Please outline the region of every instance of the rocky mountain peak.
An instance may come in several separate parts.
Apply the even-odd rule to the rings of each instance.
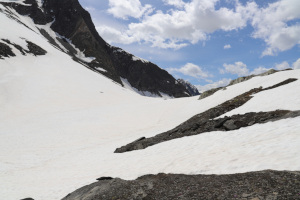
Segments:
[[[160,68],[156,65],[152,63],[139,58],[119,48],[108,45],[98,33],[93,23],[90,15],[80,4],[78,0],[46,0],[42,1],[34,0],[26,0],[22,2],[31,6],[24,5],[17,2],[12,3],[2,2],[3,6],[8,6],[16,10],[19,14],[28,16],[32,18],[35,24],[37,24],[41,34],[53,45],[68,54],[76,61],[82,64],[92,70],[105,76],[122,85],[124,85],[122,80],[126,80],[131,86],[142,93],[149,93],[153,96],[158,96],[167,95],[171,97],[183,97],[192,96],[196,94],[193,90],[189,89],[180,82],[177,82],[175,78],[166,71]],[[49,26],[56,33],[56,39],[47,32],[47,28],[41,28],[41,25]],[[83,58],[89,58],[91,59],[81,59]]]
[[[194,85],[187,81],[183,79],[179,79],[177,80],[180,84],[184,85],[184,86],[189,92],[192,96],[200,95],[199,91],[198,90]]]

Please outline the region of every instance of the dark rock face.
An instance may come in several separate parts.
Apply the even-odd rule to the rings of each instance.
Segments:
[[[240,174],[226,175],[192,175],[170,174],[146,175],[132,181],[128,181],[116,178],[111,180],[103,180],[81,188],[66,196],[63,200],[79,200],[83,199],[88,200],[111,199],[129,199],[136,200],[141,199],[180,200],[200,200],[198,199],[209,200],[213,199],[216,200],[232,199],[249,200],[257,200],[294,199],[299,199],[300,177],[300,172],[276,171],[267,170],[269,171],[253,172]]]
[[[114,178],[110,177],[101,177],[95,180],[101,181],[106,180],[112,180]]]
[[[183,85],[184,85],[184,86],[189,92],[192,96],[195,96],[200,95],[200,94],[197,88],[189,82],[182,79],[178,79],[177,81]]]
[[[29,53],[25,50],[19,45],[12,43],[8,40],[6,39],[1,39],[8,44],[12,45],[13,46],[19,51],[21,51],[19,52],[23,55],[26,55],[26,53]]]
[[[0,42],[0,59],[2,59],[4,57],[11,57],[16,56],[12,51],[12,50],[7,44]]]
[[[85,53],[86,57],[95,57],[96,59],[90,64],[87,63],[92,69],[101,68],[107,71],[105,72],[100,72],[117,82],[122,84],[120,79],[121,77],[125,79],[134,87],[141,91],[147,91],[160,96],[160,91],[171,96],[178,97],[188,96],[185,89],[182,85],[175,83],[175,79],[169,74],[154,64],[149,62],[144,62],[137,60],[133,60],[133,55],[126,52],[118,48],[108,45],[98,34],[88,12],[83,9],[77,0],[68,0],[64,1],[52,0],[45,0],[44,5],[44,9],[48,11],[53,10],[52,14],[56,19],[51,28],[63,36],[70,39],[75,46]]]
[[[45,55],[47,52],[43,49],[37,45],[32,42],[28,41],[26,41],[27,43],[28,50],[23,49],[21,46],[10,42],[10,41],[6,39],[1,39],[6,43],[1,43],[0,41],[0,59],[2,54],[3,57],[16,56],[12,51],[12,49],[7,44],[14,46],[22,55],[26,55],[26,54],[30,53],[36,56]]]
[[[300,111],[293,111],[279,110],[268,112],[262,112],[256,113],[252,112],[241,115],[236,115],[215,119],[216,118],[226,113],[243,105],[247,102],[253,97],[252,95],[263,91],[273,89],[280,86],[288,84],[297,80],[298,79],[288,79],[275,85],[264,89],[260,88],[256,88],[249,91],[234,98],[219,105],[193,117],[171,130],[157,135],[153,137],[135,141],[126,145],[116,149],[114,153],[122,153],[135,150],[140,150],[159,143],[182,137],[201,134],[202,133],[216,131],[229,131],[238,129],[256,124],[260,124],[283,119],[288,118],[300,116]]]
[[[23,15],[27,15],[33,19],[34,23],[38,24],[43,25],[52,21],[53,20],[49,15],[45,15],[42,11],[43,10],[39,9],[37,2],[34,0],[27,0],[23,2],[29,6],[16,3],[11,3],[1,2],[4,6],[8,6],[11,7],[16,10],[19,14]]]
[[[35,56],[40,55],[44,55],[48,52],[46,51],[37,45],[29,41],[25,41],[27,42],[27,46],[29,50],[28,52],[34,54]]]
[[[171,96],[176,97],[191,96],[187,91],[182,84],[178,84],[175,78],[166,71],[160,68],[154,64],[150,62],[142,60],[137,59],[131,54],[122,50],[121,48],[111,47],[108,52],[112,59],[114,65],[119,73],[120,77],[125,79],[134,87],[141,91],[148,91],[161,97],[160,92],[167,94]]]

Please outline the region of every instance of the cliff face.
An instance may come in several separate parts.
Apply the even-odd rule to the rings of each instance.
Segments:
[[[15,3],[2,3],[13,8],[20,14],[27,15],[32,18],[35,23],[39,25],[46,25],[51,23],[50,28],[57,33],[57,39],[61,44],[59,45],[53,41],[53,39],[42,27],[40,31],[51,43],[59,48],[62,44],[69,51],[65,53],[70,54],[74,60],[78,61],[93,70],[106,76],[116,82],[122,84],[121,78],[127,80],[131,86],[141,91],[147,91],[159,96],[163,93],[173,97],[182,97],[193,96],[182,84],[177,82],[176,79],[167,72],[156,65],[150,62],[139,59],[133,55],[119,48],[111,46],[103,40],[96,30],[89,13],[83,9],[78,0],[44,0],[40,8],[36,0],[27,0],[23,2],[29,5],[27,6]],[[78,50],[86,57],[93,58],[92,62],[86,62],[82,60],[77,56]]]

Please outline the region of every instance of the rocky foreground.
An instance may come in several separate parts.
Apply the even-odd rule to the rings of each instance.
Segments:
[[[212,199],[216,200],[221,199],[262,200],[279,200],[286,199],[291,200],[300,199],[300,172],[276,171],[267,171],[243,173],[244,174],[222,175],[192,175],[170,174],[147,175],[131,181],[128,181],[117,178],[113,179],[108,177],[98,178],[99,181],[81,188],[66,196],[63,200],[105,200],[130,199],[134,200],[143,199],[175,200],[178,199],[182,200],[203,199]]]

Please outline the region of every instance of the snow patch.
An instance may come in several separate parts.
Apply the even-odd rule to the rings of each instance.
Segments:
[[[161,96],[160,96],[156,94],[154,94],[148,91],[141,91],[131,86],[131,85],[128,81],[127,79],[123,78],[121,78],[122,84],[123,82],[124,87],[130,90],[143,96],[149,97],[160,98],[167,99],[171,99],[175,97],[170,97],[169,95],[162,92],[159,92]]]
[[[99,71],[106,72],[108,71],[100,67],[96,67],[95,69]]]
[[[133,55],[132,58],[133,61],[142,61],[144,63],[149,63],[149,61],[138,57]]]
[[[85,52],[83,52],[76,48],[77,52],[77,53],[76,57],[85,62],[89,63],[95,60],[97,58],[93,57],[86,57],[84,53]],[[75,48],[75,45],[74,46]]]

